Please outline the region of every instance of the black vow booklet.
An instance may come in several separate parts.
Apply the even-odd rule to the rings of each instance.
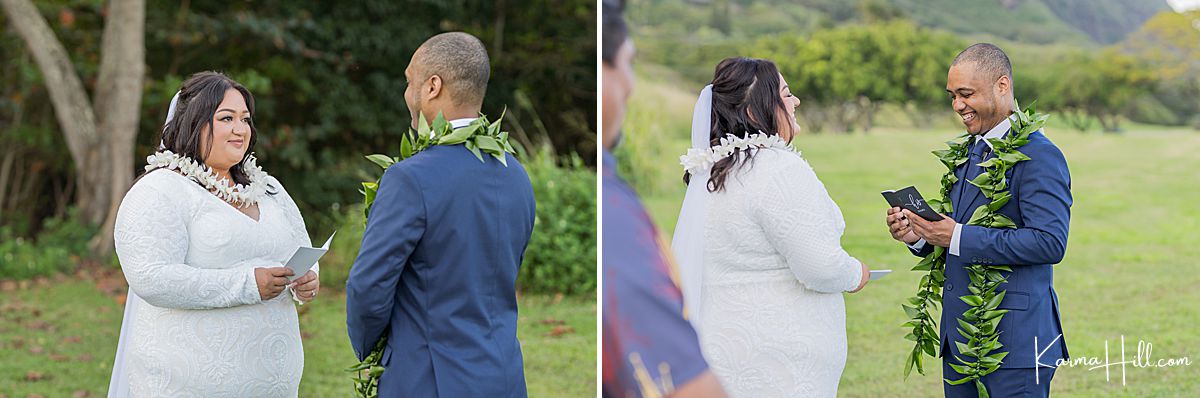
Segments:
[[[939,221],[944,218],[929,206],[914,186],[910,186],[896,191],[889,190],[881,192],[891,207],[899,207],[910,211],[929,221]]]

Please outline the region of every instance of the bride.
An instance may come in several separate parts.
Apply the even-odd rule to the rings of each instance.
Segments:
[[[147,172],[129,190],[119,208],[115,228],[116,253],[130,287],[108,397],[297,397],[304,361],[296,308],[283,292],[302,303],[312,300],[320,287],[315,270],[289,283],[293,271],[281,266],[299,245],[311,245],[298,208],[278,181],[261,170],[252,154],[257,134],[252,121],[254,99],[242,85],[217,72],[200,72],[186,81],[172,102],[159,151],[148,158]]]
[[[793,112],[799,103],[771,60],[729,57],[717,65],[712,83],[702,91],[693,119],[692,141],[694,148],[681,158],[688,186],[672,246],[679,264],[685,303],[700,338],[702,350],[714,372],[734,397],[835,397],[847,354],[845,311],[842,292],[855,292],[863,288],[869,278],[868,267],[845,252],[839,242],[845,226],[841,213],[810,166],[789,144],[799,128]]]

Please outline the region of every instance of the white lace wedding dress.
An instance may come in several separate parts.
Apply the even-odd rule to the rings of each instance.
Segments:
[[[698,329],[703,351],[713,370],[733,397],[834,397],[846,359],[847,344],[843,292],[856,288],[861,279],[860,263],[841,248],[840,241],[845,225],[840,211],[806,161],[794,152],[779,148],[758,149],[752,161],[729,174],[724,191],[712,194],[707,207],[700,323]]]
[[[297,397],[304,361],[297,314],[289,290],[265,302],[260,299],[253,271],[256,267],[280,267],[300,245],[311,245],[297,206],[275,178],[267,178],[278,194],[262,196],[259,221],[255,221],[184,176],[168,170],[156,170],[143,177],[129,191],[120,206],[115,227],[116,250],[131,291],[127,305],[123,336],[115,367],[114,383],[125,376],[130,397]]]

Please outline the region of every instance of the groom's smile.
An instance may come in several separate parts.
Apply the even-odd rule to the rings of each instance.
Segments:
[[[963,124],[970,128],[972,124],[976,119],[976,113],[972,111],[971,112],[959,113],[962,118]]]

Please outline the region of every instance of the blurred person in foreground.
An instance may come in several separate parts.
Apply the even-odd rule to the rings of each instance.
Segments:
[[[621,14],[623,6],[620,1],[605,0],[602,7],[603,29],[602,99],[603,189],[603,279],[602,380],[604,397],[726,397],[725,393],[701,354],[696,334],[685,317],[682,295],[672,277],[673,265],[656,229],[633,190],[616,175],[616,162],[611,152],[619,140],[619,128],[633,84],[632,58],[635,50],[628,36],[628,28]]]

